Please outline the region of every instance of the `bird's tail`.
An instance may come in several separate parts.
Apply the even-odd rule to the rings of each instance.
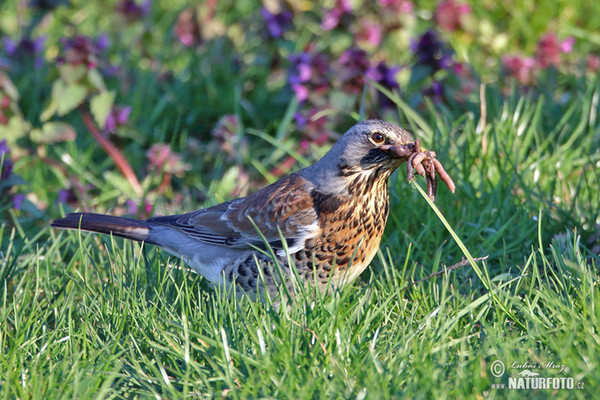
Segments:
[[[146,221],[100,214],[90,213],[70,213],[64,218],[53,221],[51,226],[55,228],[81,230],[106,234],[110,234],[120,237],[133,240],[150,242],[148,238],[150,231],[150,226]]]

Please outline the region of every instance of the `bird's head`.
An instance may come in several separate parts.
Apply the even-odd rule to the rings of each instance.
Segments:
[[[345,181],[358,174],[364,177],[371,176],[387,180],[390,174],[407,159],[414,145],[414,140],[410,134],[399,126],[378,120],[367,120],[356,123],[338,140],[324,157],[312,166],[306,169],[305,176],[320,186],[326,184],[333,186],[326,190],[333,193],[338,192],[346,185]]]
[[[410,134],[399,126],[378,120],[367,120],[359,122],[349,129],[343,136],[332,148],[330,152],[339,153],[339,159],[338,166],[343,169],[358,171],[374,170],[378,173],[384,171],[393,172],[409,155],[408,149],[414,145],[414,140]],[[405,146],[408,152],[397,151]]]

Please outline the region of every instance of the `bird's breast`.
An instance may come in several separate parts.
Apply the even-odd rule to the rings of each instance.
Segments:
[[[348,185],[350,196],[332,198],[325,196],[321,198],[316,198],[315,205],[319,218],[320,231],[318,235],[305,241],[304,249],[295,254],[295,262],[300,273],[307,274],[306,278],[312,280],[315,272],[321,285],[326,285],[331,278],[333,284],[339,284],[343,281],[348,282],[357,277],[369,264],[377,252],[387,219],[389,208],[389,198],[386,179],[370,181],[356,181],[356,187]]]

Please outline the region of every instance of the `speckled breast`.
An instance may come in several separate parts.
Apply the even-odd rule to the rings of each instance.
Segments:
[[[320,235],[314,238],[306,240],[304,249],[294,254],[294,260],[299,274],[305,278],[313,281],[315,273],[319,285],[326,285],[330,279],[332,284],[336,285],[353,280],[367,267],[377,252],[387,219],[389,208],[389,198],[387,184],[387,179],[360,181],[358,178],[354,185],[350,185],[351,192],[348,201],[344,201],[338,198],[324,196],[315,198],[315,204],[318,210],[321,229]]]

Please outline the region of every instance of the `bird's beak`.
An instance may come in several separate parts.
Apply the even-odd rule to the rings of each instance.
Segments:
[[[407,158],[413,153],[414,149],[414,143],[410,143],[405,145],[399,144],[393,144],[395,145],[390,144],[381,146],[380,149],[384,151],[389,152],[393,157],[398,158]]]

